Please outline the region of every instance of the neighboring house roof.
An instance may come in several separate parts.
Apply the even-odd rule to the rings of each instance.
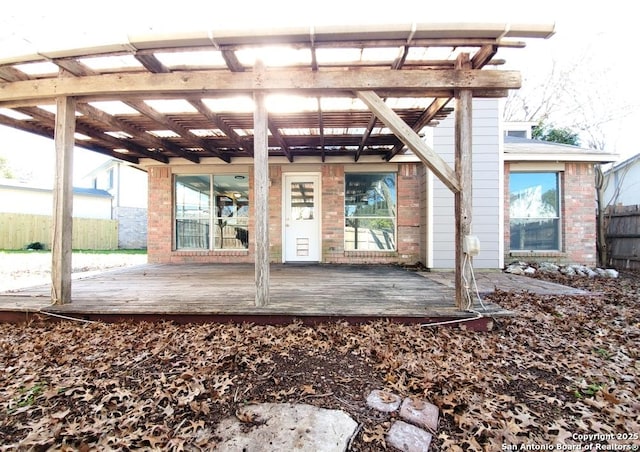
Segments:
[[[125,165],[130,167],[141,171],[147,173],[146,169],[137,165],[132,164],[132,163],[117,159],[109,159],[97,167],[92,170],[83,177],[83,179],[87,179],[92,178],[103,172],[107,171],[111,168],[116,166],[119,164]]]
[[[9,179],[2,179],[0,182],[0,189],[4,188],[13,189],[26,190],[30,191],[53,192],[52,188],[34,186]],[[113,198],[112,196],[108,191],[90,188],[73,187],[73,195],[78,195]]]
[[[640,163],[640,153],[637,154],[619,163],[605,171],[605,174],[614,173],[619,171],[629,166],[633,165],[637,163]]]
[[[618,155],[604,152],[594,149],[587,148],[539,140],[521,138],[509,136],[504,136],[504,161],[574,161],[583,162],[606,163],[617,161]]]

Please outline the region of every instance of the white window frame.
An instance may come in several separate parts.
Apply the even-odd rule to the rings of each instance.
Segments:
[[[381,175],[386,174],[392,174],[395,179],[395,217],[365,217],[357,217],[360,219],[366,219],[370,220],[375,219],[392,219],[394,227],[394,241],[392,249],[347,249],[347,242],[346,225],[347,217],[346,212],[344,216],[343,233],[343,248],[345,252],[354,252],[389,253],[396,253],[398,249],[398,183],[399,180],[397,171],[381,170],[373,170],[369,171],[345,171],[344,180],[345,192],[345,196],[343,200],[343,212],[346,211],[347,202],[346,199],[347,177],[350,175],[370,175],[377,174]]]
[[[541,168],[539,169],[511,169],[509,173],[509,189],[508,193],[509,199],[509,248],[510,252],[519,253],[527,253],[529,252],[536,253],[563,252],[563,194],[562,190],[563,182],[563,172],[556,169],[551,169]],[[511,213],[511,182],[513,174],[555,174],[556,178],[556,187],[557,217],[514,217]],[[557,220],[557,231],[556,229],[558,247],[553,249],[527,248],[511,248],[511,241],[513,237],[511,231],[513,219],[524,219]]]

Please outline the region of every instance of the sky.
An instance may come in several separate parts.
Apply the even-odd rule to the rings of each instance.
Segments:
[[[192,30],[274,28],[321,25],[338,25],[433,22],[551,23],[556,25],[556,34],[548,40],[529,41],[526,48],[505,55],[510,68],[521,70],[525,84],[545,79],[553,64],[570,65],[588,58],[589,64],[579,68],[585,77],[585,90],[603,92],[609,105],[624,105],[627,114],[605,125],[607,151],[618,153],[624,159],[639,152],[634,132],[640,119],[640,91],[634,89],[634,69],[626,63],[633,60],[631,31],[637,27],[630,2],[620,0],[600,1],[542,0],[535,1],[503,0],[466,0],[460,1],[396,0],[389,2],[366,0],[326,0],[311,2],[284,0],[245,0],[241,2],[182,0],[178,2],[163,2],[143,0],[113,0],[95,3],[73,0],[33,0],[24,2],[10,2],[4,6],[0,22],[0,54],[25,54],[37,49],[77,47],[80,43],[90,45],[121,40],[126,34],[176,32]],[[54,163],[53,141],[5,127],[0,126],[0,156],[7,158],[18,173],[30,173],[44,185],[51,183]],[[89,151],[76,150],[74,158],[74,181],[78,186],[82,177],[107,158]]]

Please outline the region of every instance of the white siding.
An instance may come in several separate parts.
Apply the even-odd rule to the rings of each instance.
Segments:
[[[604,200],[606,204],[627,205],[636,205],[640,204],[640,158],[638,158],[627,166],[608,174]],[[615,190],[618,185],[620,190],[618,197],[614,201],[615,194]]]
[[[473,156],[472,160],[473,170],[473,206],[472,233],[480,238],[481,251],[474,259],[474,268],[501,268],[503,264],[503,186],[502,138],[500,126],[501,116],[501,104],[499,100],[491,99],[473,99]],[[434,269],[450,269],[455,267],[455,245],[454,196],[445,185],[431,174],[433,181],[433,195],[431,199],[433,208],[432,225],[433,236],[432,247]],[[434,131],[433,144],[434,150],[453,167],[454,163],[455,113],[452,113],[446,120],[442,121]]]
[[[0,212],[39,215],[52,215],[53,207],[53,195],[51,190],[41,189],[31,189],[19,187],[0,187]],[[104,196],[94,196],[86,194],[73,193],[73,217],[81,218],[111,219],[111,198]]]
[[[73,217],[80,218],[112,219],[111,203],[112,199],[107,197],[101,197],[78,194],[74,194],[73,199]]]
[[[147,208],[148,198],[148,177],[146,172],[138,169],[120,161],[114,160],[110,160],[96,169],[83,180],[84,185],[107,191],[113,196],[113,207]]]
[[[49,190],[42,190],[36,189],[30,190],[22,188],[0,187],[0,211],[6,213],[16,213],[38,215],[51,215],[52,211],[52,192]]]
[[[120,171],[116,171],[116,177],[114,183],[114,190],[112,193],[115,199],[114,204],[119,207],[124,207],[147,208],[148,198],[148,180],[147,173],[127,165],[123,164],[119,164]]]

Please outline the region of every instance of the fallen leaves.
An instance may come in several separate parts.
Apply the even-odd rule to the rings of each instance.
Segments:
[[[0,449],[76,450],[153,448],[183,450],[211,449],[216,442],[212,434],[219,420],[230,415],[247,416],[247,425],[256,422],[242,408],[251,402],[296,402],[304,398],[305,403],[345,410],[362,426],[350,449],[356,451],[377,451],[386,447],[385,434],[395,414],[375,413],[366,406],[366,397],[371,389],[382,389],[406,396],[420,396],[438,405],[441,413],[440,431],[432,444],[432,450],[496,450],[503,444],[556,444],[571,440],[573,433],[599,432],[603,434],[640,431],[640,360],[640,281],[630,276],[615,280],[557,280],[595,291],[600,295],[576,297],[495,292],[491,300],[517,313],[513,318],[499,320],[491,333],[475,333],[453,328],[430,329],[384,321],[355,325],[337,321],[308,327],[296,321],[288,325],[217,324],[127,323],[80,325],[66,322],[0,326],[0,428],[4,445]]]
[[[390,426],[390,423],[386,422],[370,427],[365,427],[362,436],[364,443],[373,443],[382,449],[386,449],[386,441],[385,437],[388,430]]]

